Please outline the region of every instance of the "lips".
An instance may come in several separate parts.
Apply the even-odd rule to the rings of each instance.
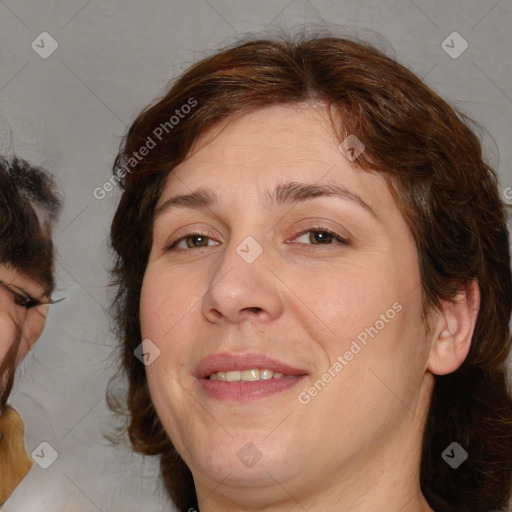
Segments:
[[[264,354],[258,354],[254,353],[248,354],[240,354],[224,352],[208,356],[201,361],[194,371],[194,376],[199,379],[205,379],[213,373],[220,372],[224,372],[236,370],[241,371],[259,368],[267,369],[281,373],[285,376],[303,376],[309,374],[306,370],[290,366],[278,360],[272,358]]]

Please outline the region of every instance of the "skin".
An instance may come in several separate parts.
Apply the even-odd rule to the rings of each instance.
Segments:
[[[450,373],[460,366],[468,352],[480,299],[476,283],[434,315],[429,331],[421,323],[421,292],[418,256],[413,237],[381,174],[363,171],[342,155],[324,106],[310,103],[297,106],[275,106],[247,114],[216,127],[197,142],[187,159],[168,176],[158,205],[175,195],[189,193],[199,187],[211,187],[218,195],[220,204],[199,210],[183,209],[165,212],[155,220],[152,247],[142,287],[140,314],[143,339],[150,339],[160,350],[160,356],[145,368],[152,398],[166,431],[193,474],[201,512],[237,510],[322,511],[432,511],[418,487],[422,429],[434,383],[433,374]],[[293,367],[306,369],[309,375],[298,387],[251,402],[231,403],[208,397],[192,373],[204,356],[222,352],[263,352]],[[263,201],[263,191],[287,181],[343,185],[370,205],[381,221],[353,202],[333,197],[314,198],[300,204],[266,207]],[[306,406],[298,401],[298,394],[308,389],[347,351],[358,334],[378,320],[396,302],[403,308]],[[262,246],[263,253],[250,265],[235,250],[250,235]],[[250,441],[262,456],[252,468],[242,464],[236,453]],[[346,246],[335,239],[322,243],[314,238],[318,224],[349,240]],[[170,241],[206,230],[207,241],[191,237],[177,245],[182,251],[165,251]]]
[[[41,305],[28,309],[16,303],[16,297],[4,287],[0,285],[0,360],[3,360],[9,348],[16,342],[21,327],[21,338],[16,359],[16,366],[23,359],[40,336],[44,328],[49,305]],[[44,298],[44,287],[40,284],[15,270],[11,266],[0,265],[0,280],[12,284],[22,289],[32,297],[39,299]]]

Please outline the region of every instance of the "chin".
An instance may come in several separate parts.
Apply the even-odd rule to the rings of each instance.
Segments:
[[[239,461],[236,457],[231,460],[217,460],[214,454],[213,460],[207,461],[203,459],[198,466],[191,470],[194,478],[199,474],[211,481],[220,482],[224,485],[248,488],[255,488],[275,485],[275,479],[282,481],[288,477],[284,473],[286,469],[268,460],[265,463],[261,460],[253,466],[246,466]]]
[[[236,485],[245,485],[257,487],[276,483],[274,479],[285,480],[293,476],[289,473],[300,465],[293,463],[291,455],[286,453],[286,448],[277,440],[273,442],[266,438],[268,431],[264,435],[252,436],[253,441],[247,436],[226,439],[222,442],[211,441],[208,445],[194,443],[195,448],[193,456],[194,460],[187,461],[188,466],[194,469],[193,474],[197,472],[211,480],[222,481],[227,484]]]

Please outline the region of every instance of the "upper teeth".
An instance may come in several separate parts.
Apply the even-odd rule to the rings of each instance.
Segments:
[[[238,371],[225,371],[214,372],[209,376],[210,380],[237,381],[255,381],[260,380],[277,379],[283,377],[283,374],[278,372],[274,372],[268,369],[248,369],[250,370]]]

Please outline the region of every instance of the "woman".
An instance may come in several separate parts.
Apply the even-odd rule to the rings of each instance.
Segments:
[[[412,73],[365,42],[315,37],[295,41],[259,40],[227,48],[189,68],[161,99],[144,110],[129,129],[113,170],[124,177],[124,191],[112,225],[111,242],[116,255],[114,274],[118,291],[114,306],[123,349],[122,365],[129,379],[129,436],[135,449],[149,455],[160,454],[163,479],[178,510],[221,511],[225,510],[488,511],[508,504],[512,471],[512,403],[504,364],[510,349],[511,277],[505,213],[494,171],[482,160],[481,146],[464,115],[454,110]]]
[[[5,502],[30,469],[32,463],[25,450],[23,437],[24,425],[20,416],[7,402],[13,383],[15,368],[40,336],[44,327],[54,285],[54,261],[51,228],[60,210],[60,203],[53,180],[45,171],[17,158],[8,159],[1,157],[0,162],[0,505]]]

